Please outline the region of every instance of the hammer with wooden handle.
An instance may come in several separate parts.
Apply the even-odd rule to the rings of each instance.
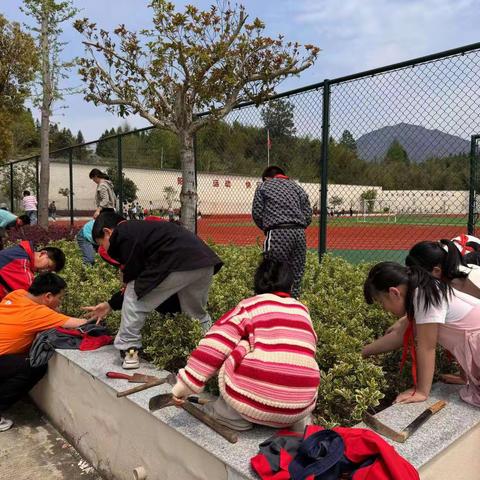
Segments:
[[[390,426],[385,425],[372,415],[368,413],[364,414],[363,419],[364,423],[378,433],[396,442],[403,443],[422,425],[433,415],[445,407],[446,403],[445,401],[438,401],[423,412],[417,417],[406,427],[400,432],[395,431]]]

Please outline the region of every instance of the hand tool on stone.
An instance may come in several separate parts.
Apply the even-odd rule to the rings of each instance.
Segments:
[[[158,380],[158,377],[137,373],[130,375],[123,373],[110,371],[106,373],[107,378],[118,379],[123,379],[127,380],[131,383],[146,383]]]
[[[149,381],[143,384],[138,386],[121,392],[117,392],[117,397],[123,397],[135,393],[148,389],[152,387],[167,383],[175,382],[175,378],[176,378],[174,374],[170,374],[166,377],[162,378],[153,377],[156,379],[155,380]]]
[[[378,433],[396,442],[403,443],[422,425],[432,416],[446,406],[446,401],[437,401],[418,416],[406,427],[402,431],[398,432],[386,425],[369,413],[365,413],[363,417],[364,423]]]
[[[190,400],[195,399],[194,403],[198,403],[202,404],[209,403],[209,400],[204,400],[197,397],[188,397],[180,407],[209,427],[215,431],[231,443],[236,443],[238,440],[237,432],[234,430],[219,423],[213,416],[194,406]],[[172,393],[168,394],[163,394],[152,397],[149,402],[149,410],[153,411],[170,406],[175,405],[172,400]]]
[[[149,403],[149,407],[150,411],[154,411],[171,406],[173,406],[176,404],[172,401],[173,396],[170,392],[166,394],[160,394],[155,396],[150,399]],[[186,398],[190,403],[204,405],[212,402],[212,400],[201,398],[197,396],[190,396]]]

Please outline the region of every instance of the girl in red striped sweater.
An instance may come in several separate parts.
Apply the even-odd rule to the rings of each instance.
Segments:
[[[180,404],[189,394],[202,392],[206,382],[217,373],[221,397],[211,405],[210,411],[219,422],[238,430],[250,429],[254,423],[281,428],[290,426],[302,430],[315,406],[320,378],[315,356],[317,340],[307,308],[289,295],[294,278],[288,264],[265,259],[257,269],[255,276],[255,296],[242,301],[233,309],[225,314],[215,323],[192,353],[185,368],[179,371],[176,384],[172,391],[176,403]]]

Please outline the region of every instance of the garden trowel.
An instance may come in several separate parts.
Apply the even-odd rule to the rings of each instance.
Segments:
[[[438,401],[423,412],[417,417],[406,427],[400,432],[395,431],[390,427],[384,424],[372,415],[368,413],[365,413],[363,419],[364,423],[378,433],[396,442],[403,443],[422,425],[433,415],[445,407],[446,402],[442,401]]]

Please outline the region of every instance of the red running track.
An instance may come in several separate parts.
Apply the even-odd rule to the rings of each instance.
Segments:
[[[461,226],[423,225],[409,225],[389,224],[387,225],[365,225],[329,226],[327,232],[327,250],[407,250],[414,244],[423,240],[437,240],[443,238],[450,239],[466,231]],[[249,216],[242,217],[238,216],[216,216],[214,217],[204,217],[198,221],[198,235],[206,241],[211,241],[218,244],[231,244],[240,246],[257,245],[262,245],[264,238],[263,233],[254,225],[242,225],[251,221]],[[308,227],[307,232],[307,244],[309,248],[318,248],[318,227]],[[86,221],[75,221],[76,226],[82,226]],[[69,221],[61,220],[56,224],[69,224]]]

